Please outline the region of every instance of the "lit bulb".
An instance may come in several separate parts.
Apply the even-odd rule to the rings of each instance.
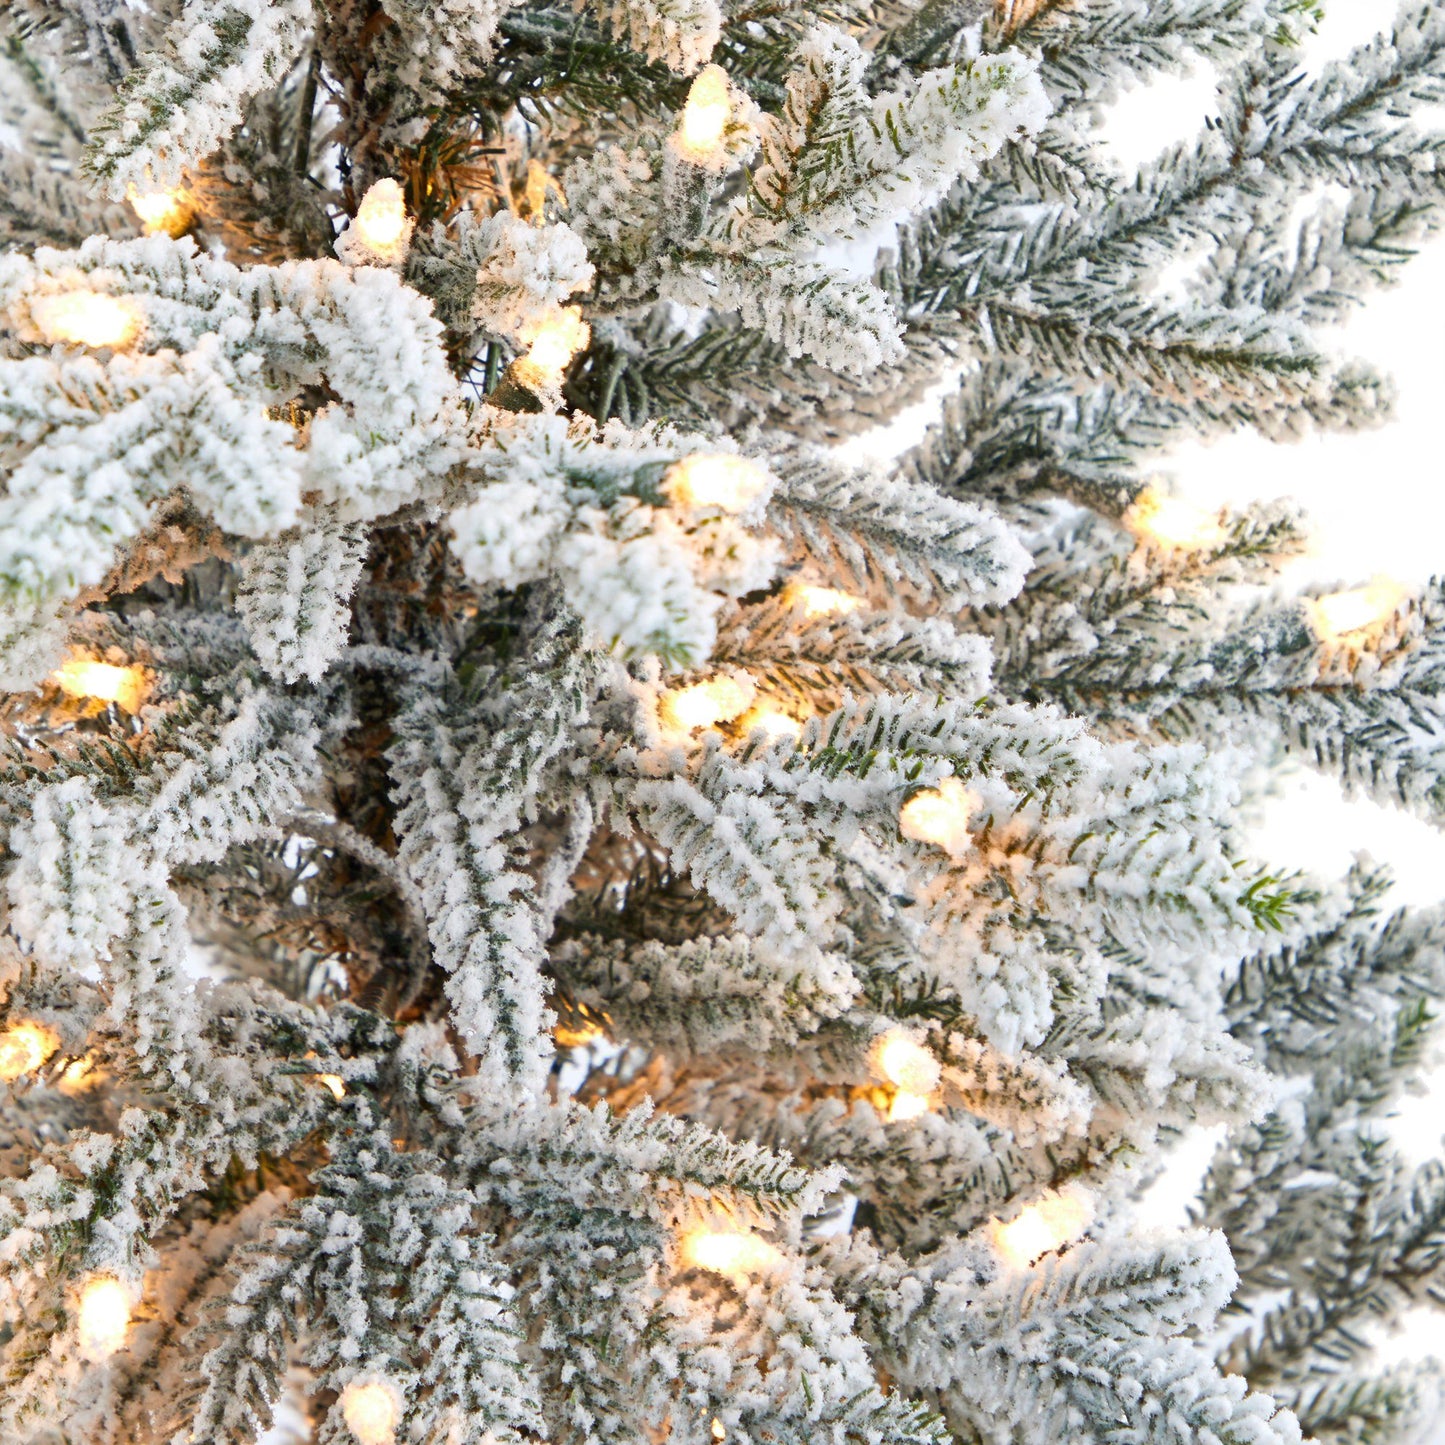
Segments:
[[[575,1028],[564,1024],[558,1024],[554,1030],[553,1036],[555,1046],[559,1048],[579,1048],[586,1047],[602,1036],[603,1030],[594,1024],[584,1022]]]
[[[1144,491],[1125,515],[1124,523],[1136,536],[1149,539],[1166,547],[1182,550],[1202,550],[1222,545],[1229,536],[1217,513],[1184,500],[1159,493],[1150,488]]]
[[[93,1279],[86,1284],[81,1294],[78,1327],[80,1349],[84,1358],[93,1363],[101,1363],[123,1347],[130,1316],[130,1303],[128,1293],[122,1284],[114,1277],[102,1276]]]
[[[174,237],[181,236],[191,223],[192,213],[180,192],[160,190],[138,191],[131,185],[127,190],[127,200],[141,222],[145,235],[164,234]]]
[[[772,478],[765,468],[753,460],[735,455],[697,453],[684,458],[669,469],[665,482],[670,495],[682,505],[700,508],[714,507],[732,513],[744,512],[771,488]]]
[[[1364,587],[1333,593],[1310,601],[1310,609],[1322,640],[1334,641],[1345,635],[1364,630],[1388,619],[1408,596],[1408,589],[1393,580],[1381,578]]]
[[[36,298],[31,304],[31,313],[42,335],[48,342],[78,344],[93,348],[122,348],[132,343],[141,331],[142,312],[138,303],[130,297],[118,297],[87,289],[78,289]]]
[[[935,1092],[939,1086],[941,1074],[939,1063],[930,1050],[918,1043],[902,1029],[891,1029],[879,1037],[872,1049],[871,1064],[880,1077],[895,1088],[909,1094],[926,1097]]]
[[[91,1085],[95,1071],[95,1058],[88,1054],[69,1063],[62,1072],[58,1084],[60,1091],[68,1095],[82,1092]]]
[[[971,815],[979,805],[978,797],[954,777],[947,777],[935,787],[915,794],[900,810],[900,831],[905,838],[939,847],[956,861],[966,854],[972,843],[968,826]]]
[[[562,200],[560,188],[536,158],[530,158],[527,163],[523,201],[523,214],[531,219],[540,221],[544,218],[547,195],[549,188],[557,191],[560,200]]]
[[[741,726],[745,734],[759,728],[770,737],[790,737],[795,739],[801,736],[803,723],[789,714],[768,706],[760,706],[747,713],[741,720]]]
[[[726,1428],[718,1417],[713,1417],[711,1421],[710,1428],[711,1438],[720,1445],[726,1438]]]
[[[1090,1222],[1091,1212],[1087,1199],[1075,1194],[1050,1193],[1028,1206],[1007,1223],[994,1222],[990,1227],[995,1246],[1007,1262],[1016,1269],[1028,1268],[1046,1253],[1056,1250],[1079,1237]]]
[[[23,1021],[9,1025],[0,1036],[0,1081],[11,1082],[38,1069],[60,1046],[58,1035],[44,1025],[31,1021]]]
[[[792,601],[802,606],[805,617],[810,619],[821,616],[850,614],[863,606],[863,599],[841,590],[805,584],[795,584],[790,590],[789,595]]]
[[[344,1080],[338,1075],[326,1073],[316,1075],[316,1081],[330,1092],[335,1100],[339,1101],[345,1098],[346,1092]]]
[[[372,260],[385,264],[395,264],[403,260],[411,237],[412,223],[407,216],[403,191],[395,179],[385,178],[374,183],[367,191],[343,240],[358,242],[365,254],[358,254],[354,245],[345,246],[346,259],[355,261]]]
[[[147,688],[144,669],[137,667],[122,667],[99,662],[81,655],[75,655],[66,661],[51,677],[51,681],[69,697],[117,703],[128,712],[135,713],[143,701]]]
[[[343,1420],[360,1445],[392,1445],[400,1415],[400,1401],[394,1388],[383,1381],[352,1381],[341,1393],[340,1402]]]
[[[902,1089],[892,1097],[887,1116],[890,1122],[898,1122],[910,1120],[921,1116],[930,1111],[931,1101],[927,1095],[912,1093]]]
[[[719,676],[707,681],[665,694],[660,711],[665,724],[677,730],[687,732],[713,727],[719,722],[731,720],[743,712],[752,701],[752,692],[733,677]]]
[[[682,1241],[682,1257],[688,1266],[734,1277],[764,1272],[776,1266],[782,1259],[780,1252],[772,1245],[755,1234],[741,1231],[717,1231],[698,1229],[689,1232]]]
[[[559,385],[572,358],[586,346],[590,339],[590,327],[582,318],[580,308],[552,306],[521,329],[520,340],[529,348],[519,363],[523,381],[553,389]]]
[[[696,162],[714,161],[728,123],[731,111],[727,73],[719,65],[706,65],[693,82],[682,113],[678,134],[679,150],[686,159]]]

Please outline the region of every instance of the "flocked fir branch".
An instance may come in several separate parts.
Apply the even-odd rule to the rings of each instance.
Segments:
[[[1442,1170],[1399,1157],[1384,1121],[1434,1059],[1440,922],[1431,912],[1381,916],[1382,876],[1307,879],[1250,856],[1240,821],[1287,753],[1441,822],[1440,589],[1361,581],[1290,598],[1272,580],[1309,531],[1293,503],[1211,514],[1172,497],[1153,464],[1176,439],[1250,426],[1274,440],[1381,420],[1389,382],[1319,335],[1438,226],[1445,31],[1437,6],[1411,3],[1350,57],[1305,72],[1310,0],[966,0],[962,4],[268,0],[66,1],[0,17],[0,471],[0,918],[0,1439],[250,1444],[290,1411],[318,1442],[1120,1442],[1361,1445],[1426,1440],[1442,1396],[1431,1366],[1379,1367],[1374,1336],[1441,1298]],[[1097,145],[1103,109],[1132,83],[1206,63],[1219,73],[1219,119],[1127,177]],[[1182,1130],[1225,1127],[1191,1229],[1140,1230],[1131,1211]],[[889,469],[860,464],[845,440],[945,380],[957,383],[923,443]]]

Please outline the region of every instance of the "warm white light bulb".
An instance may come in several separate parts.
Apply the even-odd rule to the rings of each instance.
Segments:
[[[96,1066],[94,1055],[88,1054],[69,1063],[61,1074],[58,1085],[61,1092],[68,1095],[74,1095],[85,1091],[95,1082]]]
[[[805,617],[810,619],[821,616],[850,614],[863,606],[863,599],[842,590],[806,584],[796,584],[789,590],[791,599],[802,606]]]
[[[184,233],[191,221],[191,211],[180,192],[164,190],[138,191],[133,185],[127,188],[127,200],[139,219],[146,234],[165,234],[176,237]]]
[[[664,725],[682,732],[690,732],[712,727],[720,722],[729,721],[745,711],[752,700],[752,692],[738,680],[729,676],[719,676],[701,683],[669,692],[662,699],[660,715]]]
[[[956,861],[964,856],[973,844],[968,822],[979,805],[979,799],[956,778],[948,776],[933,788],[921,791],[910,798],[900,811],[900,831],[905,838],[939,847]]]
[[[1090,1223],[1091,1210],[1084,1196],[1072,1193],[1048,1193],[1006,1223],[993,1222],[991,1230],[995,1246],[1007,1262],[1016,1269],[1028,1268],[1045,1254],[1058,1249],[1078,1238]]]
[[[682,1258],[691,1267],[735,1277],[764,1272],[774,1267],[783,1258],[774,1246],[751,1232],[698,1228],[687,1233],[682,1242]]]
[[[404,195],[398,182],[387,177],[374,183],[364,195],[356,216],[356,224],[361,239],[374,250],[383,251],[396,246],[406,229],[407,221]]]
[[[404,193],[396,180],[385,178],[374,183],[365,193],[355,215],[336,241],[337,255],[349,265],[398,266],[405,259],[413,231],[413,223],[406,213]]]
[[[39,1069],[60,1046],[58,1035],[44,1025],[31,1021],[19,1021],[8,1026],[0,1034],[0,1081],[12,1082]]]
[[[800,720],[776,708],[764,705],[752,709],[741,720],[741,728],[746,733],[758,728],[771,737],[790,737],[795,739],[801,736],[803,724]]]
[[[114,1277],[100,1276],[89,1281],[83,1288],[80,1301],[78,1327],[80,1349],[83,1357],[93,1363],[101,1363],[123,1347],[130,1316],[130,1299],[125,1287]]]
[[[895,1088],[910,1094],[927,1097],[938,1089],[941,1076],[940,1066],[933,1053],[901,1029],[890,1029],[879,1037],[874,1045],[871,1058],[873,1068],[882,1079]]]
[[[1330,594],[1311,600],[1310,608],[1317,630],[1324,641],[1335,641],[1344,636],[1365,630],[1390,618],[1408,595],[1408,589],[1393,580],[1380,578],[1366,586]]]
[[[931,1107],[931,1102],[928,1095],[912,1093],[901,1089],[894,1096],[889,1106],[888,1117],[889,1122],[902,1122],[917,1118],[929,1112]]]
[[[718,1417],[713,1417],[710,1426],[710,1430],[711,1438],[720,1445],[726,1438],[727,1433],[726,1428]]]
[[[553,306],[521,329],[520,340],[529,348],[520,363],[523,380],[551,388],[559,386],[572,358],[586,346],[590,339],[590,327],[582,318],[580,308]]]
[[[744,512],[771,488],[772,478],[765,468],[753,460],[735,455],[697,453],[684,458],[669,469],[664,483],[669,493],[681,505],[699,508],[716,508],[733,513]]]
[[[1204,550],[1222,545],[1229,537],[1218,513],[1182,499],[1168,496],[1149,488],[1144,491],[1125,515],[1124,522],[1135,535],[1178,550]]]
[[[725,132],[731,112],[727,73],[718,65],[708,65],[701,70],[693,82],[683,110],[678,132],[679,149],[688,160],[705,161],[714,159]]]
[[[122,667],[100,662],[82,655],[74,655],[51,676],[51,680],[64,694],[75,698],[117,703],[128,712],[135,713],[143,701],[147,688],[145,670],[138,667]]]
[[[341,1393],[340,1402],[343,1420],[360,1445],[392,1445],[400,1415],[400,1400],[394,1388],[380,1380],[350,1382]]]
[[[45,340],[54,343],[78,344],[97,349],[105,348],[120,349],[130,345],[140,333],[142,310],[134,298],[113,296],[85,288],[38,297],[31,304],[31,314]]]
[[[344,1081],[340,1076],[329,1073],[315,1075],[317,1083],[326,1088],[331,1094],[335,1100],[340,1101],[346,1097],[346,1090]]]
[[[553,1032],[553,1040],[556,1048],[586,1048],[603,1035],[603,1030],[594,1023],[584,1021],[576,1026],[558,1023]]]

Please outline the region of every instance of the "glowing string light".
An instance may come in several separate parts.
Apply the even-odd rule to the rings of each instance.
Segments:
[[[740,726],[746,734],[758,728],[771,737],[790,737],[795,739],[801,736],[804,724],[793,716],[770,706],[758,706],[741,718]]]
[[[540,221],[544,219],[546,202],[549,190],[557,195],[559,204],[565,205],[565,197],[558,182],[551,176],[536,158],[530,158],[527,163],[522,204],[522,214],[532,220]]]
[[[0,1036],[0,1081],[12,1082],[39,1069],[60,1046],[59,1037],[47,1027],[34,1021],[21,1021],[9,1025]]]
[[[902,1122],[916,1118],[930,1111],[941,1082],[941,1068],[933,1053],[914,1039],[905,1030],[894,1028],[880,1035],[875,1041],[870,1052],[870,1065],[876,1075],[892,1088],[893,1094],[888,1106],[887,1117],[890,1122]]]
[[[553,1037],[555,1046],[559,1048],[585,1048],[603,1035],[603,1030],[595,1024],[585,1022],[575,1027],[559,1023],[554,1030]]]
[[[729,721],[744,712],[752,701],[753,693],[737,679],[727,676],[718,676],[707,681],[669,692],[661,699],[660,716],[665,725],[680,731],[689,732],[712,727],[720,722]]]
[[[123,667],[105,663],[77,654],[68,659],[51,677],[51,681],[66,695],[74,698],[116,703],[130,713],[137,712],[147,693],[147,681],[144,669],[137,667]]]
[[[1228,533],[1218,513],[1179,498],[1167,496],[1150,488],[1142,493],[1124,517],[1125,524],[1137,536],[1176,550],[1205,550],[1223,545],[1228,540]]]
[[[96,349],[122,349],[134,342],[140,331],[144,313],[133,298],[113,296],[85,288],[35,298],[31,305],[31,314],[43,337],[51,343],[77,344]]]
[[[81,1294],[78,1324],[79,1345],[83,1357],[93,1363],[101,1363],[123,1347],[130,1318],[130,1302],[128,1292],[118,1280],[109,1276],[99,1276],[87,1282]]]
[[[887,1116],[889,1122],[903,1122],[920,1117],[931,1110],[932,1104],[929,1095],[911,1093],[905,1090],[900,1090],[894,1094],[890,1103]]]
[[[1323,640],[1332,642],[1351,634],[1364,631],[1389,619],[1409,594],[1406,587],[1390,579],[1380,578],[1366,586],[1325,595],[1310,601],[1310,609],[1317,630]]]
[[[937,1090],[941,1077],[940,1065],[932,1052],[900,1029],[891,1029],[879,1036],[872,1048],[870,1062],[876,1073],[894,1088],[925,1098]]]
[[[727,1433],[726,1428],[718,1417],[713,1417],[710,1424],[710,1430],[711,1438],[720,1445],[726,1438]]]
[[[994,1222],[990,1227],[993,1241],[1000,1254],[1015,1269],[1029,1268],[1041,1257],[1077,1239],[1087,1227],[1091,1218],[1091,1209],[1086,1199],[1078,1194],[1050,1193],[1028,1206],[1007,1223]]]
[[[88,1054],[69,1063],[62,1072],[57,1085],[63,1094],[72,1095],[85,1091],[95,1082],[96,1062],[93,1055]]]
[[[780,1252],[770,1243],[751,1232],[698,1228],[687,1233],[682,1240],[682,1257],[687,1266],[736,1278],[765,1272],[777,1266],[783,1260]]]
[[[973,844],[968,822],[979,805],[979,799],[956,778],[948,776],[934,788],[921,791],[910,798],[900,811],[900,831],[905,838],[939,847],[956,861],[964,856]]]
[[[719,65],[707,65],[697,76],[692,84],[683,110],[677,135],[678,149],[685,158],[696,163],[706,163],[716,160],[731,114],[731,106],[727,74]]]
[[[669,494],[682,505],[697,508],[717,508],[730,513],[742,513],[771,489],[772,479],[766,469],[753,460],[735,455],[696,453],[684,458],[669,469],[665,482]]]
[[[354,218],[341,238],[337,250],[347,261],[395,265],[404,260],[414,225],[407,215],[402,188],[395,179],[385,178],[374,183],[364,195]]]
[[[156,190],[139,191],[133,185],[127,188],[127,200],[141,222],[144,234],[164,234],[174,237],[182,235],[191,223],[193,213],[180,191]]]
[[[400,1401],[394,1388],[380,1380],[350,1382],[341,1393],[340,1402],[343,1420],[360,1445],[392,1445],[400,1415]]]
[[[805,618],[811,619],[819,616],[844,615],[854,612],[864,605],[863,599],[842,590],[806,584],[795,584],[789,591],[790,600],[802,607]]]
[[[586,347],[590,339],[590,327],[582,318],[580,308],[552,306],[523,328],[519,338],[529,348],[518,364],[522,379],[530,385],[539,385],[552,390],[559,386],[573,357]]]

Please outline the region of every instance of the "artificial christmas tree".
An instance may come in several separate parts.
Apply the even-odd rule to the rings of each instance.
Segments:
[[[1314,73],[1298,63],[1314,0],[951,0],[877,5],[611,0],[591,6],[412,0],[37,0],[6,11],[0,323],[0,684],[5,687],[0,1440],[22,1442],[474,1442],[1394,1442],[1429,1439],[1442,1408],[1434,1373],[1372,1366],[1369,1334],[1445,1284],[1445,1174],[1399,1160],[1381,1122],[1424,1063],[1445,960],[1438,916],[1377,917],[1381,877],[1284,877],[1243,848],[1239,811],[1286,752],[1439,821],[1445,813],[1444,596],[1377,585],[1282,599],[1267,582],[1305,535],[1292,507],[1198,515],[1147,478],[1149,455],[1184,434],[1363,426],[1385,413],[1388,388],[1363,366],[1334,362],[1311,332],[1390,270],[1439,215],[1445,15],[1418,3],[1372,45]],[[1218,67],[1219,119],[1128,181],[1111,170],[1093,134],[1120,85],[1184,63]],[[1229,1125],[1190,1231],[1138,1230],[1130,1210],[1184,1128]],[[923,444],[887,473],[850,462],[848,441],[949,377],[959,385]]]

